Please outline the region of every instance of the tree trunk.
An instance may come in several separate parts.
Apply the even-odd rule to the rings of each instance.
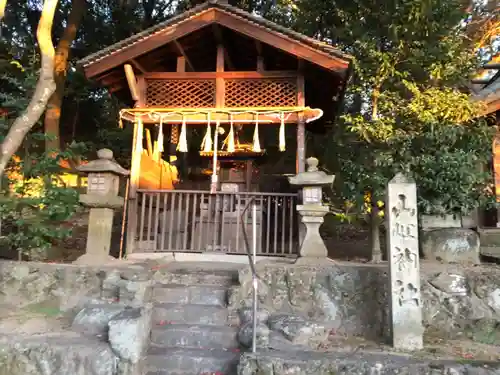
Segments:
[[[0,180],[2,177],[6,167],[11,158],[21,145],[24,139],[28,133],[41,117],[46,107],[48,100],[53,93],[56,87],[54,80],[54,58],[55,52],[51,35],[54,15],[59,0],[45,0],[37,30],[37,40],[40,47],[41,55],[41,63],[40,76],[38,81],[32,98],[26,109],[13,123],[0,147]]]
[[[60,133],[60,126],[61,110],[64,94],[65,85],[67,76],[67,69],[71,46],[76,36],[77,31],[81,22],[86,6],[86,0],[74,0],[63,35],[58,44],[56,51],[54,65],[54,78],[56,85],[56,89],[50,98],[48,103],[44,121],[45,133],[48,137],[46,139],[46,150],[57,150],[61,148]]]
[[[382,261],[382,255],[380,241],[380,225],[379,210],[376,204],[372,202],[372,206],[370,216],[370,237],[371,255],[372,257],[371,262],[378,263]]]
[[[0,0],[0,22],[2,21],[5,15],[5,11],[7,0]]]

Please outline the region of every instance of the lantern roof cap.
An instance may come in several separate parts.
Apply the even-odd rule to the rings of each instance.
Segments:
[[[108,149],[100,149],[97,153],[98,159],[91,161],[84,165],[77,167],[77,170],[84,173],[110,173],[123,176],[127,176],[131,173],[119,165],[114,159],[112,150]]]
[[[307,172],[302,172],[296,175],[297,176],[288,177],[289,182],[291,185],[304,186],[324,186],[332,184],[335,178],[335,175],[329,175],[322,171],[318,170],[318,166],[319,162],[317,158],[311,157],[306,160],[307,168]]]

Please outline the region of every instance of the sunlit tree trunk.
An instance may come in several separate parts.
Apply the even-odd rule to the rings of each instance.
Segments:
[[[61,145],[60,138],[60,127],[61,111],[67,75],[68,63],[71,46],[76,36],[80,24],[86,8],[86,0],[74,0],[63,35],[58,44],[56,50],[54,64],[54,78],[56,85],[56,89],[50,98],[48,103],[44,121],[45,133],[48,137],[46,139],[46,150],[52,150],[60,149]]]
[[[41,117],[45,109],[49,99],[55,90],[56,86],[54,80],[54,60],[55,52],[51,35],[54,14],[59,0],[45,0],[37,30],[37,40],[40,48],[41,56],[41,64],[40,75],[32,98],[25,111],[18,117],[14,121],[0,147],[0,179],[3,175],[6,167],[11,158],[21,145],[24,139],[28,133]]]
[[[371,261],[377,263],[382,261],[382,254],[380,242],[380,225],[379,210],[375,193],[375,191],[370,191],[370,204],[371,208],[369,217],[370,235]],[[380,94],[381,86],[382,79],[372,88],[371,104],[372,110],[371,117],[374,122],[378,119],[378,102]]]
[[[379,209],[372,196],[371,201],[370,224],[370,236],[371,254],[372,258],[371,261],[377,263],[382,261],[382,254],[380,240],[380,225],[381,223],[379,215]]]

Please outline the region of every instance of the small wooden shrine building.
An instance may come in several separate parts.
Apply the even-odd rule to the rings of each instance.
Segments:
[[[169,20],[95,53],[79,61],[88,77],[97,81],[130,106],[120,111],[120,121],[134,123],[134,133],[129,194],[127,202],[127,252],[222,252],[232,254],[245,254],[244,235],[251,236],[251,221],[256,222],[258,233],[257,251],[261,255],[293,256],[298,250],[298,218],[295,210],[297,193],[272,192],[263,183],[254,164],[266,155],[266,146],[283,153],[293,152],[297,173],[305,169],[305,132],[322,129],[334,120],[350,73],[350,58],[333,47],[231,6],[223,1],[211,0]],[[191,176],[179,178],[177,165],[187,160]],[[248,208],[250,202],[258,202],[258,210],[252,214]],[[195,162],[180,155],[194,152],[198,158]]]

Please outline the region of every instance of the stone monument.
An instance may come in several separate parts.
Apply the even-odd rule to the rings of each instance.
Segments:
[[[300,256],[296,263],[321,263],[325,261],[328,255],[327,249],[319,233],[319,229],[324,220],[324,216],[329,212],[329,208],[322,204],[322,186],[332,185],[335,175],[328,175],[324,172],[318,170],[318,159],[311,157],[306,160],[307,166],[307,171],[288,178],[291,185],[300,186],[302,189],[302,205],[297,205],[297,210],[301,216],[306,229],[305,236],[300,248]]]
[[[78,167],[79,171],[88,174],[88,181],[87,194],[80,195],[80,202],[85,206],[90,208],[86,252],[84,255],[77,259],[75,263],[84,264],[100,264],[108,262],[115,259],[109,255],[111,240],[114,210],[121,208],[124,204],[124,198],[119,196],[118,197],[120,176],[128,176],[130,173],[113,160],[113,152],[108,149],[102,149],[97,152],[98,159]]]
[[[416,183],[402,174],[398,174],[388,183],[386,204],[387,236],[389,249],[388,256],[390,275],[390,304],[393,347],[408,350],[420,350],[423,346],[422,306],[420,284],[419,256],[418,224]]]

